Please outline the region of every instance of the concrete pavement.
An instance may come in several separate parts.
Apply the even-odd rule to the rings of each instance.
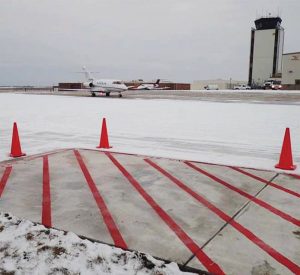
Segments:
[[[299,206],[300,194],[300,180],[286,174],[233,167],[124,154],[103,152],[95,150],[66,150],[49,155],[45,154],[34,158],[30,157],[0,164],[0,209],[20,217],[39,222],[122,247],[141,251],[185,265],[219,274],[278,274],[300,274],[300,210]]]

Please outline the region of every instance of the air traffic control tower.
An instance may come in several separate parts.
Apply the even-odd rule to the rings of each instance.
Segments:
[[[263,17],[256,20],[255,23],[256,28],[252,28],[251,33],[251,43],[250,54],[249,73],[248,84],[251,86],[261,86],[267,80],[271,78],[280,78],[282,69],[282,60],[284,41],[284,30],[281,26],[282,19],[279,17]]]

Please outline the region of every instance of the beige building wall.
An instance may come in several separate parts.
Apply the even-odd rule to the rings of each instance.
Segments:
[[[204,87],[208,85],[218,85],[218,89],[220,90],[233,89],[234,86],[236,85],[247,84],[247,81],[230,80],[216,79],[214,80],[198,80],[194,81],[191,85],[191,90],[202,90],[206,89]]]
[[[272,77],[273,63],[274,52],[275,36],[275,29],[269,29],[267,30],[256,30],[255,33],[254,51],[253,62],[253,68],[252,79],[253,83],[261,85],[268,79]]]
[[[297,53],[288,53],[283,55],[283,61],[282,80],[282,84],[285,85],[300,85],[300,52],[295,52]]]

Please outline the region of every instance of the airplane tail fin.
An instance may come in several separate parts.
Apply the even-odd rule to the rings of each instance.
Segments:
[[[157,79],[157,80],[154,85],[154,87],[158,88],[159,87],[160,79]]]
[[[85,76],[86,77],[88,81],[93,81],[93,76],[92,78],[91,73],[87,70],[85,66],[82,67],[82,68],[84,72]]]

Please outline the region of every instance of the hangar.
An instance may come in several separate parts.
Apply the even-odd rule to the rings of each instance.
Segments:
[[[246,84],[246,81],[237,80],[229,79],[213,79],[209,80],[196,80],[192,83],[191,88],[193,90],[204,90],[206,86],[210,85],[214,85],[218,87],[219,90],[223,90],[232,89],[235,87],[233,86],[239,85]]]
[[[59,83],[57,89],[58,87],[59,92],[60,91],[71,89],[84,89],[83,83],[78,83],[80,82],[74,83],[69,82],[65,83]]]
[[[289,53],[283,54],[283,60],[282,81],[282,85],[283,83],[285,89],[293,89],[300,90],[300,52],[291,52],[293,53]]]

